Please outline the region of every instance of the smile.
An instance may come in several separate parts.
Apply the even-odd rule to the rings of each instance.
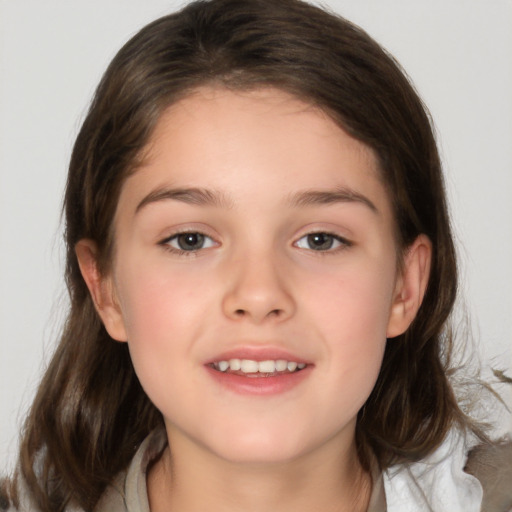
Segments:
[[[278,395],[290,391],[298,386],[312,374],[315,364],[300,360],[295,360],[294,355],[283,353],[285,351],[272,349],[258,350],[245,349],[237,350],[238,357],[233,354],[224,354],[204,365],[211,379],[223,388],[238,395],[267,396]]]
[[[281,374],[287,374],[297,372],[305,368],[306,364],[293,361],[288,361],[283,359],[259,361],[248,359],[239,359],[235,358],[228,360],[223,360],[212,363],[211,367],[218,371],[223,372],[235,373],[239,375],[254,376],[275,376]]]

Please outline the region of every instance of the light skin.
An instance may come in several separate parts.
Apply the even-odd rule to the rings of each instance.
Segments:
[[[355,448],[356,415],[370,394],[378,375],[387,339],[405,332],[420,306],[428,279],[431,250],[429,239],[422,235],[405,251],[399,272],[391,204],[372,151],[351,137],[322,112],[275,88],[242,93],[204,87],[169,108],[162,116],[148,145],[144,165],[128,178],[122,189],[114,222],[115,248],[111,269],[106,276],[97,271],[95,242],[82,239],[76,249],[82,272],[106,328],[113,339],[128,343],[134,366],[145,391],[163,415],[170,446],[149,473],[148,488],[151,510],[208,511],[254,510],[305,511],[366,510],[372,478],[360,468]],[[283,351],[307,363],[303,376],[290,387],[277,392],[249,393],[230,389],[214,376],[209,363],[235,351]]]

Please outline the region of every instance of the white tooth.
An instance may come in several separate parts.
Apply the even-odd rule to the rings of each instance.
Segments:
[[[259,371],[261,373],[274,373],[276,368],[275,362],[272,360],[268,360],[266,361],[262,361],[258,363]]]
[[[297,363],[295,362],[289,362],[288,361],[287,366],[288,371],[292,372],[296,370],[297,366]]]
[[[285,371],[287,368],[287,364],[288,364],[286,360],[277,360],[275,363],[276,372],[277,371]]]
[[[227,361],[219,361],[217,365],[219,370],[223,372],[227,370],[229,367],[229,362]]]
[[[257,362],[253,360],[241,360],[241,371],[245,373],[254,373],[258,372],[259,366],[258,362]]]
[[[297,367],[298,369],[302,369],[306,367],[306,364],[304,363],[298,363]]]
[[[232,371],[236,371],[240,370],[241,366],[241,362],[240,359],[231,359],[229,362],[229,366]]]

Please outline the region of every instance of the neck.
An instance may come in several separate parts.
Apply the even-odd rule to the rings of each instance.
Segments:
[[[175,443],[172,450],[167,448],[160,459],[151,469],[148,476],[148,490],[151,512],[171,511],[184,512],[203,510],[214,512],[277,510],[281,512],[321,510],[325,512],[366,511],[371,493],[371,476],[361,468],[353,442],[347,449],[334,450],[330,442],[313,453],[301,456],[291,461],[253,464],[227,461],[201,449],[192,451],[182,448],[182,443]]]

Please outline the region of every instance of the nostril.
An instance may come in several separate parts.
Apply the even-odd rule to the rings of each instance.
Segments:
[[[245,315],[245,311],[242,309],[239,309],[235,310],[235,315],[239,316],[243,316]]]

